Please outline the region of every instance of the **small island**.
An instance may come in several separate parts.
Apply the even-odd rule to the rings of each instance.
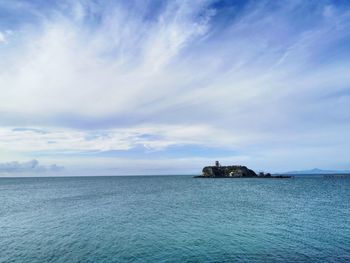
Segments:
[[[221,166],[219,162],[220,161],[216,161],[214,166],[208,166],[204,167],[202,171],[202,175],[198,176],[193,176],[196,178],[291,178],[291,176],[273,175],[269,173],[265,173],[261,172],[257,174],[252,170],[244,166],[239,165]]]

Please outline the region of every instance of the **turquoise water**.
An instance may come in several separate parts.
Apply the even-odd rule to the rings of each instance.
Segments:
[[[245,179],[195,179],[188,176],[171,176],[155,177],[90,177],[66,178],[0,178],[0,262],[215,262],[350,262],[350,179],[344,178]]]

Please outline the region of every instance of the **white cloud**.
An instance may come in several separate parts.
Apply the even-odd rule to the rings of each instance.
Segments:
[[[46,21],[41,32],[27,35],[29,39],[24,40],[29,45],[23,45],[19,56],[10,53],[10,67],[2,70],[0,77],[2,81],[13,88],[3,91],[1,102],[1,109],[15,113],[31,113],[36,114],[45,112],[49,114],[68,112],[90,116],[100,116],[104,114],[115,114],[134,109],[167,93],[167,90],[174,91],[174,81],[182,77],[174,75],[175,72],[164,72],[165,67],[172,62],[182,49],[189,45],[191,40],[197,36],[205,33],[208,21],[205,17],[199,21],[193,21],[191,17],[195,16],[197,5],[170,5],[163,16],[154,24],[145,24],[136,17],[137,14],[127,14],[125,10],[114,9],[112,14],[106,17],[104,21],[97,30],[89,30],[83,26],[59,16],[53,21]],[[81,103],[89,106],[83,110]],[[17,103],[13,104],[14,99]]]
[[[325,6],[321,3],[309,14],[309,20],[295,21],[295,11],[311,8],[307,2],[288,2],[271,10],[263,2],[258,5],[249,5],[234,19],[224,25],[215,20],[216,11],[210,5],[210,1],[170,2],[152,19],[144,19],[146,4],[129,9],[119,4],[105,9],[89,1],[80,1],[73,5],[68,3],[72,14],[67,15],[59,10],[41,18],[39,25],[22,27],[16,33],[21,41],[1,54],[5,58],[0,63],[0,115],[12,127],[16,125],[44,129],[48,133],[40,133],[30,130],[20,132],[4,126],[0,128],[0,149],[22,153],[45,151],[64,151],[68,152],[91,151],[126,150],[142,145],[151,150],[165,149],[174,145],[197,145],[235,149],[248,159],[261,154],[267,155],[261,160],[278,160],[273,153],[280,151],[280,147],[295,145],[301,151],[321,145],[324,150],[323,155],[328,154],[328,147],[339,147],[339,154],[345,154],[339,144],[348,145],[347,134],[350,130],[347,124],[350,119],[348,108],[350,101],[349,91],[350,77],[347,70],[350,66],[348,58],[337,53],[339,43],[346,42],[349,37],[350,12],[333,6]],[[97,13],[101,21],[86,23]],[[139,135],[150,134],[158,139],[147,140]],[[328,138],[335,136],[334,145],[328,145]],[[79,124],[89,119],[88,129]],[[0,43],[5,41],[4,34],[0,34]],[[64,118],[71,118],[68,126]]]
[[[2,43],[6,43],[6,38],[4,33],[0,32],[0,45]]]

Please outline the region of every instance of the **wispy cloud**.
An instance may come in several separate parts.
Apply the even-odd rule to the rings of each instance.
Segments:
[[[50,129],[42,130],[34,128],[0,128],[1,145],[2,149],[26,153],[35,152],[52,151],[73,152],[80,153],[93,151],[98,152],[118,150],[129,150],[141,146],[151,151],[163,150],[170,146],[183,145],[194,145],[210,147],[218,147],[231,148],[226,143],[231,140],[231,143],[239,143],[239,140],[230,134],[223,131],[217,130],[209,126],[204,126],[156,125],[152,127],[146,126],[142,126],[130,128],[124,128],[105,130],[85,130],[79,131],[72,129]],[[215,137],[220,133],[220,138]],[[241,136],[241,140],[245,139]]]
[[[0,88],[1,148],[9,151],[27,154],[60,152],[68,154],[85,152],[132,151],[141,147],[150,151],[163,151],[168,157],[180,147],[198,157],[198,153],[188,149],[221,149],[222,153],[235,152],[232,161],[243,159],[253,165],[282,169],[291,158],[295,167],[299,164],[306,166],[305,158],[313,159],[312,167],[323,163],[331,151],[340,161],[329,160],[330,168],[349,168],[345,158],[350,155],[348,135],[350,131],[349,93],[350,75],[347,70],[350,66],[350,6],[336,1],[196,1],[126,1],[112,2],[83,0],[79,1],[52,1],[41,5],[35,1],[20,1],[0,2],[0,8],[8,15],[0,25],[0,33],[11,29],[11,34],[2,33],[7,49],[0,49]],[[133,158],[144,158],[144,152],[134,153]],[[19,16],[24,10],[28,10],[24,16]]]
[[[39,129],[31,128],[13,128],[12,131],[15,132],[32,132],[42,134],[46,134],[47,132],[47,131]]]
[[[6,38],[4,34],[4,32],[3,34],[0,30],[0,44],[5,43],[6,43]]]

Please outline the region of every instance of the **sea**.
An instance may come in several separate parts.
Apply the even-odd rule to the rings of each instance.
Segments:
[[[202,179],[189,176],[126,176],[100,177],[12,178],[0,178],[0,262],[26,262],[30,263],[41,262],[220,262],[350,262],[350,178],[313,176],[304,176],[287,179],[259,179],[255,178],[215,179]]]

